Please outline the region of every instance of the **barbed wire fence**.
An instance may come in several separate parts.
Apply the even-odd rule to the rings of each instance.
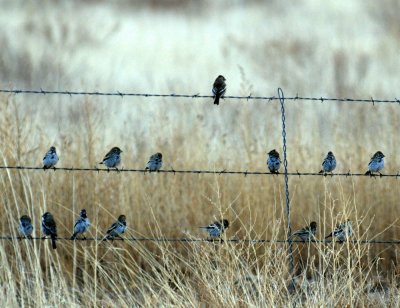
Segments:
[[[49,95],[58,95],[79,96],[115,96],[123,98],[124,97],[160,97],[167,98],[165,97],[178,98],[193,98],[191,99],[200,98],[214,98],[210,95],[200,95],[199,93],[193,94],[179,94],[171,93],[167,94],[157,93],[135,93],[115,91],[116,92],[88,91],[74,91],[62,90],[58,91],[54,90],[45,90],[41,88],[38,90],[14,89],[0,89],[0,93],[11,94],[26,94]],[[344,98],[322,97],[308,97],[296,95],[291,97],[285,97],[285,101],[294,101],[298,100],[305,101],[310,101],[323,103],[324,102],[347,102],[370,103],[374,105],[376,103],[383,103],[396,104],[400,105],[400,99],[396,98],[392,99],[374,99],[373,97],[356,99],[357,98]],[[223,99],[252,100],[275,101],[280,100],[279,96],[253,96],[250,94],[247,96],[224,96]]]
[[[257,244],[258,243],[277,243],[288,244],[288,255],[289,271],[292,276],[294,271],[293,250],[293,243],[309,243],[299,240],[293,240],[291,230],[289,187],[288,176],[338,176],[349,177],[372,176],[361,173],[352,173],[350,170],[346,173],[340,173],[328,174],[312,172],[288,172],[287,167],[288,163],[287,158],[285,105],[285,101],[306,101],[323,103],[328,102],[363,103],[367,103],[373,105],[383,103],[400,105],[400,100],[396,98],[392,99],[354,98],[312,97],[299,96],[285,97],[281,88],[278,88],[278,96],[253,96],[250,94],[247,96],[224,96],[225,99],[231,99],[251,101],[279,101],[281,106],[282,128],[282,135],[284,159],[284,173],[279,174],[268,172],[251,171],[217,170],[160,170],[156,172],[150,172],[144,169],[101,169],[96,167],[92,168],[61,167],[48,170],[47,172],[57,171],[74,172],[128,172],[170,174],[204,174],[227,175],[241,175],[245,176],[260,175],[284,176],[285,180],[285,185],[286,215],[288,232],[286,240],[252,239],[233,239],[217,240],[190,238],[168,238],[146,237],[137,238],[133,237],[127,237],[123,239],[117,238],[113,240],[140,241],[167,242],[183,242],[187,243],[196,242],[224,242]],[[149,98],[153,97],[166,98],[180,98],[203,99],[213,98],[213,96],[196,94],[183,94],[133,93],[116,91],[112,92],[88,91],[61,91],[47,90],[41,89],[37,90],[15,89],[0,89],[0,93],[19,95],[56,95],[81,96],[113,96],[122,98],[127,97],[140,97]],[[400,244],[400,240],[349,240],[350,243],[357,244],[391,244],[395,245]],[[0,166],[0,169],[43,171],[43,167],[27,166]],[[393,177],[397,179],[400,177],[400,171],[395,174],[382,174],[373,178],[380,177],[384,178]],[[103,241],[105,237],[92,237],[84,239],[74,239],[80,241]],[[311,240],[310,243],[329,243],[336,242],[335,240]],[[8,236],[0,236],[0,240],[16,240],[23,238]],[[74,240],[67,237],[58,237],[57,240]],[[31,240],[45,240],[45,238],[39,237],[35,237]]]
[[[57,237],[56,241],[89,242],[103,241],[106,242],[120,241],[135,242],[181,242],[186,243],[199,242],[220,244],[227,243],[237,243],[260,244],[288,244],[289,240],[269,239],[218,239],[196,238],[180,238],[174,237],[170,238],[164,237],[128,237],[109,239],[105,239],[105,237],[92,237],[71,239],[71,237]],[[353,244],[391,244],[396,245],[400,244],[400,240],[350,240],[348,241]],[[307,244],[312,243],[319,244],[344,243],[336,240],[319,240],[313,239],[309,241],[297,240],[290,240],[294,244]],[[0,240],[7,240],[11,241],[16,240],[36,240],[38,241],[47,240],[51,241],[51,238],[36,237],[26,238],[28,237],[0,236]]]
[[[0,165],[0,169],[19,170],[30,170],[42,172],[60,172],[64,171],[71,172],[98,172],[107,173],[111,172],[122,173],[129,173],[131,172],[136,173],[151,174],[155,173],[162,174],[203,174],[226,175],[243,175],[244,177],[258,175],[281,176],[285,176],[285,173],[277,173],[258,171],[224,170],[178,170],[170,169],[166,170],[150,171],[147,169],[137,169],[127,168],[115,169],[99,168],[95,167],[91,168],[67,167],[59,167],[47,169],[43,169],[43,167],[33,166],[8,166]],[[340,176],[341,177],[366,177],[371,178],[392,177],[400,179],[400,172],[393,174],[367,175],[364,173],[352,173],[350,170],[346,173],[333,173],[301,172],[295,171],[297,172],[287,172],[287,176],[295,176],[299,177],[304,176],[311,176],[334,177]]]

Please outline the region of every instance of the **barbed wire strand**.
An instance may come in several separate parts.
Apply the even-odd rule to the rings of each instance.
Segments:
[[[0,89],[0,93],[19,94],[53,95],[62,95],[75,96],[79,95],[94,96],[115,96],[123,98],[124,97],[155,97],[186,98],[205,98],[210,99],[214,97],[212,95],[188,94],[178,94],[172,93],[168,94],[150,93],[135,93],[115,91],[114,92],[92,91],[72,91],[62,90],[58,91],[52,90],[45,90],[41,88],[39,90],[13,89]],[[391,103],[400,105],[400,99],[396,98],[392,99],[374,99],[373,97],[366,99],[346,98],[324,97],[308,97],[296,95],[292,97],[286,97],[285,100],[290,100],[295,101],[299,100],[304,101],[312,101],[321,103],[330,101],[339,102],[353,102],[370,103],[374,105],[377,103]],[[253,100],[261,100],[274,101],[279,100],[279,96],[253,96],[250,94],[247,96],[223,96],[224,99]]]
[[[288,249],[289,273],[292,278],[292,286],[295,287],[294,278],[294,269],[293,250],[292,235],[291,231],[290,210],[290,205],[288,177],[288,165],[287,156],[286,133],[286,126],[285,122],[286,120],[284,104],[285,102],[283,90],[280,88],[278,88],[278,94],[280,102],[281,108],[282,130],[283,154],[284,155],[283,160],[284,169],[285,191],[286,212],[287,226],[288,230],[287,232],[288,244]]]
[[[282,244],[289,244],[289,240],[258,239],[218,239],[196,238],[167,238],[145,237],[132,237],[118,238],[105,240],[104,237],[89,237],[84,239],[82,238],[71,239],[70,237],[59,237],[55,239],[58,241],[75,241],[79,242],[92,241],[108,242],[119,241],[132,241],[167,242],[180,242],[189,243],[194,242],[217,243],[221,242],[234,243],[244,243],[255,244],[259,243]],[[350,243],[355,244],[392,244],[396,245],[400,244],[400,240],[367,240],[349,240]],[[4,236],[0,236],[0,240],[45,240],[51,240],[51,238],[35,237],[30,238],[22,237]],[[327,243],[325,244],[334,243],[344,243],[336,240],[311,240],[310,242],[306,242],[301,240],[291,240],[292,243],[306,244],[311,243]]]
[[[175,169],[162,170],[151,172],[145,169],[137,169],[123,168],[119,169],[93,168],[71,167],[58,167],[44,170],[43,167],[31,166],[0,166],[0,170],[4,169],[19,170],[30,170],[46,172],[58,172],[62,171],[75,172],[107,172],[105,173],[114,172],[120,173],[127,172],[132,172],[148,174],[166,173],[179,174],[189,173],[196,174],[239,175],[249,176],[254,175],[285,176],[286,173],[275,173],[259,171],[250,171],[220,170],[173,170]],[[391,177],[400,178],[400,172],[393,174],[371,175],[367,175],[364,173],[352,173],[349,171],[346,173],[332,173],[326,174],[314,172],[297,172],[287,172],[287,176],[322,176],[327,178],[336,176],[351,177],[371,177],[369,178]]]

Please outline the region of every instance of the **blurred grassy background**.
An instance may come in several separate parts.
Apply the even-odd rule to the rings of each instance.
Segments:
[[[297,1],[289,5],[276,1],[125,1],[109,3],[90,1],[54,3],[46,0],[40,6],[34,1],[2,1],[0,15],[0,88],[119,91],[123,92],[209,94],[216,75],[223,74],[227,79],[227,95],[276,95],[276,88],[282,87],[286,95],[392,99],[398,96],[400,30],[396,14],[397,1],[336,1],[322,4],[314,0]],[[163,152],[164,169],[225,169],[265,171],[266,152],[274,148],[282,152],[280,109],[277,102],[223,100],[218,108],[209,100],[154,98],[83,97],[24,95],[3,95],[0,99],[0,139],[2,164],[40,166],[42,157],[51,145],[56,145],[60,156],[59,166],[94,167],[112,146],[118,146],[124,151],[122,167],[143,168],[152,153]],[[166,236],[204,236],[197,228],[223,215],[233,222],[227,237],[285,237],[283,182],[282,177],[149,174],[111,174],[1,171],[2,193],[0,223],[2,234],[12,234],[15,230],[18,216],[25,212],[34,216],[36,231],[39,235],[40,216],[47,209],[55,214],[60,236],[69,235],[80,208],[86,208],[95,227],[90,231],[103,233],[119,214],[126,213],[130,234],[147,236],[158,232]],[[287,102],[287,123],[289,171],[319,171],[323,158],[330,149],[338,159],[337,172],[364,172],[371,156],[379,149],[386,155],[385,173],[397,173],[400,168],[398,152],[400,124],[398,105],[380,104]],[[398,179],[291,177],[292,227],[300,228],[313,219],[319,222],[319,237],[330,232],[335,221],[348,217],[358,222],[357,238],[397,239],[399,225],[397,219],[400,190]],[[397,263],[397,248],[372,246],[369,255],[385,257],[386,269]],[[72,259],[61,243],[62,258]]]

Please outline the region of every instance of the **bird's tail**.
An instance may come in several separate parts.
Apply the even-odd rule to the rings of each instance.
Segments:
[[[75,240],[77,235],[76,231],[71,237],[71,240]]]
[[[99,162],[99,164],[103,164],[103,162]]]
[[[57,248],[56,243],[56,236],[55,235],[51,235],[52,247],[54,249],[56,249]]]
[[[371,171],[369,170],[364,174],[367,175],[371,175]]]
[[[218,93],[215,97],[214,103],[215,105],[219,105],[219,102],[220,96]]]
[[[332,233],[330,234],[326,237],[324,238],[326,239],[332,237]]]
[[[324,171],[322,170],[318,172],[320,173],[318,174],[324,173]]]

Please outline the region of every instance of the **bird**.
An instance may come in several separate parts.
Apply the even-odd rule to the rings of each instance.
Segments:
[[[105,156],[102,161],[98,164],[103,164],[109,168],[114,168],[117,170],[118,170],[118,166],[121,162],[121,155],[122,151],[121,149],[117,147],[113,147]]]
[[[346,221],[346,222],[339,224],[336,227],[326,238],[333,237],[337,238],[338,240],[342,242],[353,235],[352,222],[349,220]]]
[[[213,222],[207,226],[199,227],[200,229],[204,229],[208,232],[209,236],[215,238],[219,238],[229,226],[229,221],[225,219],[221,219],[221,220]]]
[[[31,222],[32,222],[31,218],[27,215],[22,215],[20,218],[20,224],[18,228],[18,229],[21,234],[22,235],[29,239],[32,239],[32,235],[31,235],[33,231],[33,227]]]
[[[221,96],[222,98],[226,91],[226,85],[225,81],[226,81],[225,77],[221,75],[219,75],[214,82],[212,92],[214,94],[215,98],[214,103],[215,105],[219,105],[219,100]]]
[[[314,238],[315,238],[317,226],[317,223],[314,221],[312,221],[309,226],[307,226],[301,229],[294,232],[291,236],[292,237],[296,236],[300,238],[301,240],[305,241],[309,241]]]
[[[126,216],[124,215],[120,215],[117,221],[111,225],[111,227],[107,230],[106,235],[103,240],[112,240],[116,237],[123,238],[119,235],[124,233],[126,229]]]
[[[370,169],[364,174],[367,175],[373,176],[375,174],[373,173],[378,173],[381,175],[382,175],[380,171],[384,168],[384,159],[385,155],[380,151],[378,151],[372,156],[371,160],[368,165],[368,169]]]
[[[333,153],[330,151],[329,151],[322,164],[322,169],[319,173],[325,173],[329,172],[333,173],[333,171],[336,167],[337,162],[335,157]]]
[[[57,248],[56,244],[57,232],[56,224],[54,218],[52,214],[48,212],[47,212],[43,214],[42,219],[42,231],[45,236],[43,237],[46,238],[46,236],[50,236],[52,241],[52,248],[55,249]]]
[[[44,171],[45,169],[54,168],[55,170],[55,166],[59,160],[59,158],[56,152],[56,148],[53,146],[50,147],[50,148],[43,158],[43,167]]]
[[[152,155],[151,155],[147,164],[145,170],[154,171],[159,171],[162,166],[162,155],[161,153],[157,153]]]
[[[86,232],[90,226],[91,225],[89,220],[87,216],[87,213],[85,209],[82,209],[80,212],[80,216],[76,221],[74,227],[74,232],[72,236],[71,235],[71,240],[75,240],[78,234],[82,234]],[[86,239],[85,237],[82,239]]]
[[[279,169],[281,164],[281,159],[280,161],[279,153],[274,149],[269,152],[268,153],[267,166],[271,173],[279,173]]]

